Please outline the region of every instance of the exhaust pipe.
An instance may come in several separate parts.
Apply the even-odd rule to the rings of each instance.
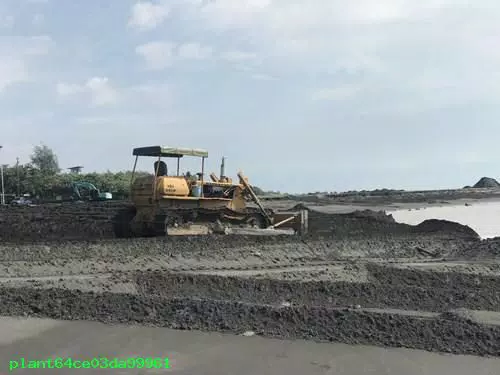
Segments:
[[[225,176],[225,157],[222,157],[221,165],[220,170],[220,180],[223,180]]]

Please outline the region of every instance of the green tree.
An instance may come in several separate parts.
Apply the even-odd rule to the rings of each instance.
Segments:
[[[35,147],[31,156],[31,163],[35,168],[39,170],[44,177],[51,177],[57,175],[60,171],[58,159],[55,153],[48,146],[41,144],[43,145],[35,146]]]

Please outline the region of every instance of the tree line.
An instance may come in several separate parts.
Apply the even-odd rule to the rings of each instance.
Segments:
[[[84,181],[94,184],[100,191],[107,192],[111,192],[118,198],[125,198],[129,195],[130,182],[132,175],[132,171],[127,171],[113,172],[109,171],[102,173],[63,173],[59,165],[58,158],[52,149],[45,145],[39,145],[34,147],[29,162],[24,164],[4,165],[4,188],[6,196],[29,194],[34,197],[45,198],[51,198],[54,194],[54,190],[63,186],[67,186],[72,182]],[[146,176],[147,172],[136,172],[138,174]]]
[[[58,188],[68,186],[73,182],[79,182],[83,181],[91,183],[97,187],[101,192],[111,192],[114,199],[126,199],[129,195],[132,171],[127,171],[113,172],[109,171],[102,173],[63,173],[59,165],[58,157],[51,148],[43,144],[34,147],[29,163],[10,165],[4,165],[4,188],[6,196],[14,197],[25,194],[29,194],[33,197],[50,199],[54,197]],[[144,176],[150,173],[136,170],[136,175],[140,176]],[[254,187],[257,194],[260,195],[264,193],[260,188]]]

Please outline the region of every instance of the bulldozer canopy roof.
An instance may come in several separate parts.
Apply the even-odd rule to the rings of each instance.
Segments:
[[[208,157],[208,153],[206,150],[198,149],[180,148],[161,146],[152,146],[146,147],[134,148],[133,153],[134,156],[151,156],[156,157],[160,156],[165,157],[172,157],[179,158],[185,156],[204,157]]]

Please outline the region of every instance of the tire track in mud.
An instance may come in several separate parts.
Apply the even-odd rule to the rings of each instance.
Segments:
[[[387,265],[371,263],[366,266],[372,282],[383,285],[393,285],[413,287],[419,287],[423,289],[452,289],[460,291],[481,292],[485,290],[494,291],[500,291],[500,276],[491,276],[474,273],[452,272],[445,272],[439,271],[392,267]]]
[[[251,331],[264,336],[289,339],[305,339],[321,341],[409,348],[461,354],[500,356],[500,326],[481,324],[450,314],[439,316],[424,316],[392,312],[339,309],[301,305],[288,307],[248,304],[230,301],[202,300],[187,298],[166,299],[126,294],[84,292],[73,290],[38,290],[27,288],[0,288],[0,314],[43,317],[70,320],[96,320],[111,323],[136,323],[180,329],[194,329],[238,333]]]
[[[438,235],[414,234],[410,236],[361,239],[300,239],[287,236],[268,237],[246,236],[215,236],[136,239],[130,240],[76,241],[66,241],[11,245],[5,243],[0,245],[0,261],[36,261],[56,259],[73,259],[100,258],[118,259],[129,256],[161,256],[170,257],[174,256],[228,259],[240,259],[260,253],[263,257],[274,253],[280,259],[285,259],[290,254],[301,254],[306,259],[312,259],[317,256],[330,259],[381,257],[387,258],[414,257],[426,258],[432,253],[437,257],[469,248],[477,241],[473,240],[452,239]],[[422,253],[420,249],[425,249],[428,253]]]
[[[176,262],[160,258],[142,257],[114,262],[109,260],[100,262],[91,259],[35,261],[31,262],[23,261],[0,261],[0,278],[4,278],[57,276],[62,275],[66,276],[95,275],[116,273],[147,269],[149,271],[159,270],[164,271],[203,274],[216,274],[221,275],[235,273],[240,276],[251,275],[265,275],[269,273],[306,272],[311,272],[325,268],[342,266],[363,267],[368,263],[386,263],[387,261],[375,258],[367,258],[360,261],[345,260],[322,261],[301,259],[297,261],[276,262],[267,259],[243,260],[221,264],[216,261],[197,260],[188,264],[177,258]],[[403,264],[414,261],[414,259],[395,259],[389,264]],[[422,259],[418,262],[423,264],[439,262],[441,260],[429,259]],[[188,258],[185,262],[193,260]]]

